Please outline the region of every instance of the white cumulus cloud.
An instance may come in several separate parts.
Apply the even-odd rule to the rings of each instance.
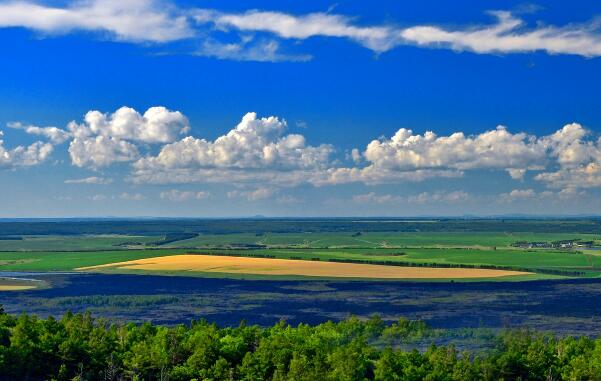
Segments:
[[[328,181],[332,183],[358,182],[373,183],[384,183],[405,180],[419,181],[434,177],[461,177],[466,170],[483,169],[498,169],[508,171],[513,178],[523,175],[527,169],[536,169],[545,163],[546,149],[535,137],[522,133],[512,134],[502,125],[495,129],[473,136],[467,136],[461,132],[454,133],[448,136],[439,136],[433,132],[429,131],[421,135],[404,128],[399,129],[391,138],[380,138],[369,143],[363,153],[355,152],[355,157],[362,157],[368,162],[365,167],[339,168],[330,171]]]
[[[591,132],[578,123],[571,123],[554,133],[541,139],[550,150],[550,155],[557,160],[557,168],[540,173],[535,176],[535,179],[545,183],[552,188],[572,189],[585,188],[601,187],[601,138],[596,140],[591,139]]]
[[[103,113],[99,111],[90,111],[85,115],[83,124],[71,123],[69,127],[75,137],[97,135],[111,137],[116,139],[147,143],[168,143],[176,140],[180,135],[189,132],[189,124],[187,118],[181,113],[177,111],[171,111],[164,107],[151,107],[143,115],[132,108],[122,107],[113,113]]]
[[[410,130],[402,128],[390,138],[383,137],[369,143],[363,152],[355,151],[354,156],[365,159],[363,167],[360,159],[355,166],[329,168],[326,175],[317,179],[314,183],[329,184],[339,184],[358,182],[369,184],[392,183],[403,181],[421,181],[436,177],[463,177],[468,171],[479,170],[499,170],[506,171],[514,181],[523,179],[529,171],[534,173],[533,178],[552,188],[584,188],[601,187],[601,139],[594,140],[592,132],[577,123],[570,123],[550,135],[542,136],[535,136],[522,133],[511,133],[504,126],[472,136],[459,132],[446,136],[439,136],[433,132],[415,134]]]
[[[4,148],[3,131],[0,131],[0,168],[8,169],[12,169],[20,167],[28,167],[37,165],[45,161],[53,151],[53,147],[50,143],[36,142],[28,146],[18,146],[10,149]]]
[[[234,129],[212,141],[199,138],[187,137],[179,141],[163,146],[158,155],[145,157],[134,163],[133,180],[139,182],[228,182],[266,181],[270,178],[279,177],[285,182],[293,174],[298,177],[301,173],[306,173],[326,168],[333,149],[331,145],[307,146],[304,136],[296,134],[285,134],[286,122],[276,117],[257,118],[256,113],[247,113]]]
[[[97,168],[107,166],[117,162],[129,162],[137,159],[140,155],[138,149],[134,144],[111,137],[103,136],[95,136],[97,137],[76,138],[71,141],[69,148],[69,152],[73,165],[80,167],[88,167]]]
[[[108,166],[114,163],[134,161],[140,157],[140,144],[156,144],[173,142],[190,130],[189,123],[186,117],[178,111],[171,111],[164,107],[159,106],[150,108],[142,114],[132,108],[122,107],[112,113],[105,113],[95,110],[87,112],[82,123],[74,121],[70,122],[65,130],[54,127],[41,127],[15,122],[9,124],[10,127],[22,130],[29,134],[47,137],[54,144],[60,144],[70,140],[69,151],[72,163],[79,167],[99,168]]]

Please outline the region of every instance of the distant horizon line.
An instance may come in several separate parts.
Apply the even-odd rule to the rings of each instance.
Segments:
[[[24,222],[47,221],[102,221],[135,220],[314,220],[334,219],[339,220],[357,220],[364,221],[375,220],[403,222],[406,220],[412,222],[420,220],[454,219],[458,220],[463,219],[467,220],[472,219],[601,219],[601,214],[551,214],[547,215],[533,214],[495,214],[485,215],[468,214],[464,215],[429,215],[397,216],[265,216],[261,215],[245,216],[218,216],[214,217],[192,216],[79,216],[57,217],[0,217],[0,222]]]

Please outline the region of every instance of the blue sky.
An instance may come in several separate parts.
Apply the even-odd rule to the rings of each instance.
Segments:
[[[505,1],[380,2],[375,6],[364,2],[206,1],[95,0],[91,1],[0,1],[0,40],[5,50],[0,65],[0,217],[137,216],[351,216],[535,214],[600,214],[601,162],[601,112],[598,90],[601,86],[601,5],[591,1],[525,3]]]

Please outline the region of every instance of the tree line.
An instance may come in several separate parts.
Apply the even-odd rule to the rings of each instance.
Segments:
[[[170,327],[145,324],[119,324],[92,317],[89,313],[79,314],[68,313],[59,319],[51,317],[44,319],[24,314],[13,316],[1,312],[0,317],[0,380],[275,380],[379,380],[384,381],[417,380],[601,380],[601,339],[565,337],[561,338],[528,331],[508,331],[496,337],[494,348],[483,352],[460,352],[453,346],[432,346],[424,351],[400,349],[399,343],[427,336],[431,330],[422,322],[402,319],[389,326],[377,317],[364,321],[354,318],[335,323],[329,322],[313,326],[305,324],[294,326],[281,322],[269,327],[261,327],[242,323],[237,327],[222,328],[203,320]]]

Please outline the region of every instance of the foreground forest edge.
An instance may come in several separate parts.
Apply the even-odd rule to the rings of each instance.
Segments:
[[[601,373],[601,339],[567,337],[561,338],[521,330],[504,332],[494,338],[494,347],[481,353],[460,352],[453,346],[432,346],[423,351],[402,349],[403,344],[436,333],[420,322],[402,319],[391,325],[385,325],[377,316],[365,321],[351,319],[336,323],[329,322],[315,326],[301,324],[294,328],[282,321],[271,327],[248,326],[243,321],[238,327],[221,328],[201,320],[173,327],[155,326],[151,324],[112,324],[102,319],[96,320],[88,314],[67,314],[60,319],[40,319],[29,315],[11,316],[0,312],[0,378],[8,380],[186,380],[350,380],[454,380],[458,381],[485,380],[598,380]]]

